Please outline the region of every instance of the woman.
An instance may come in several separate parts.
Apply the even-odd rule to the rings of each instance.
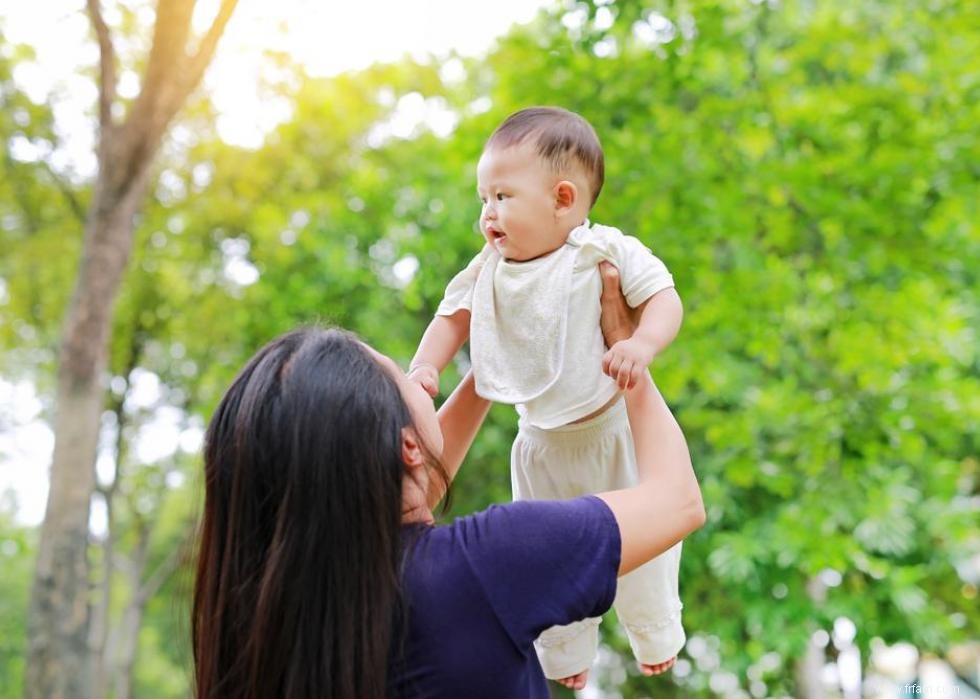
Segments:
[[[437,413],[429,396],[390,360],[341,330],[303,329],[276,339],[249,361],[219,404],[208,429],[205,451],[206,493],[194,603],[193,628],[197,695],[200,699],[418,696],[441,697],[548,697],[548,690],[531,643],[544,628],[604,613],[613,601],[616,579],[672,546],[704,522],[704,510],[684,438],[649,376],[625,395],[641,480],[636,487],[562,502],[519,502],[495,507],[444,526],[433,525],[432,508],[441,500],[489,409],[489,403],[477,396],[468,374]],[[603,327],[608,345],[632,332],[613,267],[603,269]]]

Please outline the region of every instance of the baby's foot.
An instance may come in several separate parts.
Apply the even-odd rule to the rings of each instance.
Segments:
[[[654,664],[650,664],[638,663],[640,670],[644,675],[649,676],[658,675],[663,673],[675,664],[676,660],[676,656],[662,663]]]
[[[587,681],[589,670],[588,668],[579,673],[578,674],[556,680],[560,684],[568,688],[575,690],[580,690],[585,688]]]

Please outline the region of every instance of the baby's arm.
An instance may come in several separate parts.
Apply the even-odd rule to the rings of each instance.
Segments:
[[[408,377],[412,380],[418,381],[433,398],[439,393],[439,375],[459,350],[468,338],[471,312],[466,309],[461,309],[449,316],[437,315],[430,323],[423,336],[418,349],[409,367]]]
[[[647,369],[653,358],[669,345],[677,335],[683,318],[683,307],[679,296],[674,288],[670,287],[658,292],[648,299],[636,309],[640,316],[636,330],[630,338],[614,343],[604,356],[602,363],[603,371],[616,381],[621,391],[632,388]]]

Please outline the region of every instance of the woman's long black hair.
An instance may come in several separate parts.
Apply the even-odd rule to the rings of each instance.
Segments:
[[[193,640],[196,694],[199,699],[343,698],[374,699],[384,696],[393,623],[399,604],[399,543],[402,481],[401,430],[413,420],[394,380],[353,336],[343,331],[308,328],[291,332],[271,342],[253,357],[228,389],[211,420],[205,440],[205,499],[193,608]]]

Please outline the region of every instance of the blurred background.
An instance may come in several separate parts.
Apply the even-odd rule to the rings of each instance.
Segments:
[[[615,623],[604,624],[602,650],[584,697],[887,697],[928,693],[980,698],[980,460],[980,23],[968,0],[655,0],[452,2],[225,1],[53,0],[0,6],[0,699],[38,693],[26,657],[47,623],[28,609],[51,570],[45,540],[69,529],[61,513],[76,512],[74,594],[86,612],[76,633],[90,697],[189,697],[189,557],[202,495],[200,447],[208,415],[244,360],[277,333],[311,321],[343,325],[406,365],[452,274],[481,248],[474,168],[485,138],[506,115],[527,105],[554,104],[579,112],[595,126],[606,151],[607,182],[591,218],[637,236],[670,266],[686,308],[681,336],[652,368],[686,432],[706,501],[708,523],[685,542],[680,583],[689,641],[673,671],[655,680],[639,677]],[[496,406],[458,477],[450,518],[509,498],[508,458],[517,420],[511,407]],[[91,352],[92,448],[58,452],[56,408],[79,380],[74,360]],[[186,46],[169,64],[151,50],[162,26],[188,10]],[[447,393],[468,365],[462,354],[441,385]],[[83,320],[102,314],[106,331],[85,334]],[[107,226],[111,206],[124,207],[123,226]],[[73,510],[55,493],[75,489]],[[206,37],[224,33],[212,56]]]

